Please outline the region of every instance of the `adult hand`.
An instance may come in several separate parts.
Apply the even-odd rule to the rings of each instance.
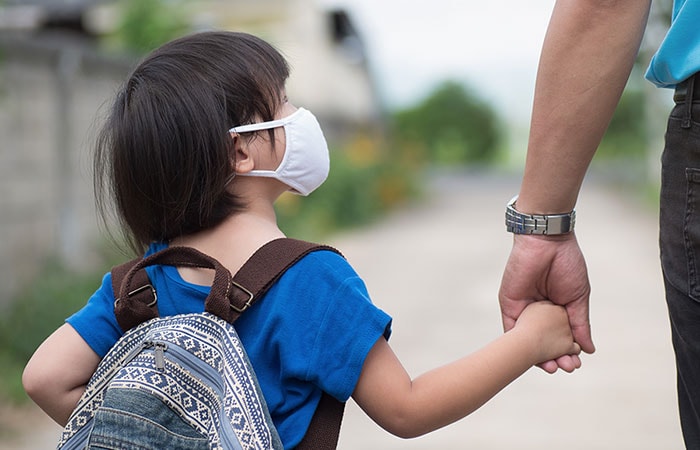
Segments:
[[[531,235],[514,235],[514,244],[503,275],[499,295],[504,331],[510,330],[527,305],[535,301],[546,300],[565,307],[574,339],[585,353],[594,353],[595,347],[591,338],[589,315],[589,304],[590,286],[585,261],[577,242],[575,234],[571,233],[553,236]],[[547,372],[554,373],[558,368],[570,372],[581,365],[578,355],[565,355],[554,361],[548,361],[538,365]]]

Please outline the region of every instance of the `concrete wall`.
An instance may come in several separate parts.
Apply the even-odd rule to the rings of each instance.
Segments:
[[[67,42],[64,36],[25,40],[0,35],[0,161],[0,306],[7,302],[9,297],[33,278],[46,258],[55,255],[74,268],[86,268],[94,261],[93,246],[99,239],[99,231],[94,211],[91,180],[90,135],[99,108],[112,94],[129,69],[131,62],[105,58],[93,52],[79,42]]]

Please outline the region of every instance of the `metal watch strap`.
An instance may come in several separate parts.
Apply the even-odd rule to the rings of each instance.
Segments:
[[[505,220],[507,231],[516,234],[525,234],[554,235],[565,234],[573,231],[575,223],[575,209],[568,213],[558,214],[546,214],[542,215],[521,213],[515,209],[515,203],[518,197],[516,195],[508,204],[506,209]]]

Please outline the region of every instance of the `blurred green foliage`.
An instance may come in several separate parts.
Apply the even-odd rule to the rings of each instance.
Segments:
[[[492,107],[481,100],[462,85],[454,81],[446,81],[440,85],[420,103],[413,107],[396,112],[393,117],[393,134],[399,146],[408,148],[427,163],[442,165],[465,165],[475,163],[492,163],[498,159],[498,151],[502,137],[499,127],[499,120]]]
[[[647,152],[648,138],[645,123],[645,97],[642,89],[626,89],[623,94],[597,152],[596,157],[597,161],[616,159],[630,159],[645,160]]]
[[[118,46],[130,52],[138,54],[144,54],[175,38],[179,37],[188,32],[190,27],[185,13],[183,1],[169,0],[122,0],[120,4],[122,9],[121,19],[117,31],[109,38]]]
[[[281,229],[290,236],[310,240],[317,240],[337,230],[367,224],[399,205],[418,195],[420,191],[420,167],[405,154],[385,148],[383,140],[360,136],[349,146],[331,152],[331,171],[328,180],[306,199],[288,192],[275,204]]]
[[[66,317],[81,307],[98,287],[103,271],[92,273],[79,273],[67,269],[54,259],[46,262],[38,277],[26,286],[13,300],[0,317],[0,398],[15,403],[23,401],[27,398],[21,386],[21,372],[34,351],[45,338],[61,325]]]

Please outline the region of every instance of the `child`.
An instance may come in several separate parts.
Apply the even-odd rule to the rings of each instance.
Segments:
[[[273,203],[287,189],[306,196],[325,181],[329,170],[328,148],[318,122],[308,110],[294,107],[286,98],[285,83],[290,71],[284,58],[266,42],[247,34],[228,32],[205,32],[175,40],[154,51],[134,71],[119,92],[98,141],[95,162],[95,183],[101,215],[107,216],[107,197],[114,201],[118,217],[135,251],[151,254],[170,245],[190,246],[216,258],[234,274],[253,252],[267,242],[284,236],[277,226]],[[512,330],[471,355],[412,380],[388,344],[391,318],[371,303],[363,282],[344,259],[331,251],[318,251],[305,256],[276,283],[263,300],[254,304],[235,324],[258,377],[270,412],[285,448],[294,448],[304,435],[323,391],[343,401],[351,396],[374,421],[393,434],[408,438],[427,433],[469,415],[534,364],[581,351],[573,340],[564,308],[540,301],[528,307]],[[114,316],[111,277],[109,273],[84,308],[73,315],[39,347],[24,371],[23,382],[30,397],[59,424],[65,424],[101,359],[122,334]],[[148,273],[157,291],[161,316],[201,311],[213,273],[206,270],[155,265]]]

